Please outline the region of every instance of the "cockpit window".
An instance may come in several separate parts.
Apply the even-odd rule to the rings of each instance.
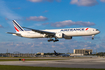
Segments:
[[[99,31],[97,28],[96,31]]]

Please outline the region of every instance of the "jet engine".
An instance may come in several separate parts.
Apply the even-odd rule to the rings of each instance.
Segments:
[[[57,33],[54,35],[58,38],[64,38],[64,34],[62,33]]]
[[[66,36],[65,34],[64,38],[67,39],[72,39],[72,36]]]
[[[54,35],[58,38],[63,38],[68,39],[72,39],[72,36],[67,36],[62,33],[57,33]]]
[[[46,37],[46,34],[43,34],[43,37]]]

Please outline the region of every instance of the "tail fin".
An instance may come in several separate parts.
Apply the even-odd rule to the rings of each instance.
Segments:
[[[15,30],[17,31],[15,32],[24,31],[24,29],[14,20],[11,22],[13,22]]]
[[[57,56],[58,55],[54,49],[54,54]]]

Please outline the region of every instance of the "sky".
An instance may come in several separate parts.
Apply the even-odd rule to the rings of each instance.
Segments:
[[[55,50],[58,52],[64,53],[68,53],[68,52],[72,53],[73,51],[73,49],[92,49],[94,54],[97,50],[97,52],[105,52],[105,0],[0,0],[0,53],[6,53],[8,48],[8,52],[13,53],[19,51],[17,52],[24,53],[29,53],[46,52],[44,53],[51,52],[51,53]],[[47,42],[48,38],[43,38],[33,39],[23,38],[11,35],[6,33],[7,32],[15,32],[15,30],[13,26],[12,20],[16,20],[21,26],[42,30],[47,29],[57,29],[70,28],[74,28],[89,27],[98,29],[101,33],[97,35],[94,38],[96,39],[92,40],[90,36],[82,37],[73,37],[73,39],[69,40],[62,39],[61,38],[59,42]]]

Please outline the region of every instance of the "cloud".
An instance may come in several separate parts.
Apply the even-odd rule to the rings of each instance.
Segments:
[[[34,2],[42,2],[44,0],[29,0],[27,1]]]
[[[44,13],[48,12],[48,10],[46,10],[42,13]]]
[[[50,23],[44,23],[41,25],[48,25]]]
[[[105,0],[100,0],[101,2],[105,2]]]
[[[0,28],[3,28],[2,24],[1,26],[0,24]]]
[[[92,26],[96,24],[91,22],[86,22],[80,21],[74,22],[71,20],[65,20],[67,21],[56,22],[51,24],[51,26],[56,27],[62,27],[75,25],[78,26],[76,25],[81,26]]]
[[[52,48],[56,47],[57,46],[53,46],[52,44]]]
[[[41,26],[43,24],[38,23],[36,24],[34,25],[36,26]]]
[[[35,16],[31,16],[31,17],[26,18],[26,20],[35,21],[45,21],[49,19],[43,16],[38,16],[40,17]]]
[[[22,19],[21,16],[20,16],[12,11],[12,10],[8,8],[7,3],[6,5],[4,0],[0,0],[0,16],[4,17],[6,21],[7,20],[8,20],[7,23],[11,26],[12,26],[11,21],[12,20]]]
[[[61,52],[65,53],[63,52],[67,53],[67,51],[65,50],[69,49],[71,53],[73,50],[74,49],[83,49],[84,48],[89,49],[93,49],[94,52],[94,48],[101,49],[97,51],[99,51],[103,50],[104,52],[105,48],[105,42],[98,43],[98,41],[94,42],[96,41],[92,41],[91,43],[91,40],[85,41],[87,40],[83,41],[80,41],[79,39],[79,41],[74,39],[70,40],[66,40],[62,39],[58,42],[54,43],[52,42],[46,42],[48,41],[44,39],[43,41],[39,39],[37,39],[32,42],[0,42],[0,49],[1,47],[0,51],[3,52],[8,48],[9,51],[12,52],[16,51],[23,52],[27,53],[30,52],[31,48],[32,50],[33,48],[34,52],[40,52],[43,48],[43,52],[53,52],[53,50],[56,50],[57,52]],[[83,40],[82,37],[81,40]]]
[[[56,0],[57,2],[61,2],[61,0]]]
[[[5,18],[5,20],[10,20],[7,18]]]
[[[61,2],[61,0],[44,0],[50,2],[56,1],[57,2]]]
[[[42,38],[29,40],[27,39],[29,41],[25,42],[24,41],[24,40],[20,42],[21,41],[17,42],[0,42],[0,49],[1,47],[0,51],[3,52],[8,48],[9,51],[11,52],[18,51],[22,53],[22,52],[27,53],[29,52],[30,54],[30,50],[33,49],[34,51],[32,52],[38,52],[42,51],[43,48],[43,52],[46,52],[44,53],[49,52],[53,52],[53,50],[56,50],[58,52],[67,53],[67,49],[69,49],[72,54],[73,49],[81,49],[85,48],[88,49],[92,49],[94,52],[97,48],[98,50],[97,49],[98,53],[100,51],[104,51],[105,49],[105,40],[100,42],[98,40],[97,42],[95,37],[95,40],[84,40],[81,36],[79,39],[77,37],[76,39],[74,38],[70,40],[60,39],[60,41],[55,43],[53,42],[47,42],[48,39],[46,38]]]
[[[12,8],[15,9],[21,9],[21,7],[16,7],[18,8]]]
[[[16,19],[20,19],[21,17],[20,16],[16,14],[7,7],[4,1],[0,0],[0,11],[1,9],[0,13],[1,15],[11,20]]]
[[[79,6],[93,6],[98,4],[99,3],[95,0],[71,0],[70,4],[75,4]]]
[[[57,2],[61,2],[61,0],[28,0],[28,1],[36,3],[39,2],[51,2],[56,1]]]
[[[83,36],[81,37],[85,40],[92,40],[92,36]]]
[[[45,1],[52,2],[53,2],[53,0],[47,0]]]

